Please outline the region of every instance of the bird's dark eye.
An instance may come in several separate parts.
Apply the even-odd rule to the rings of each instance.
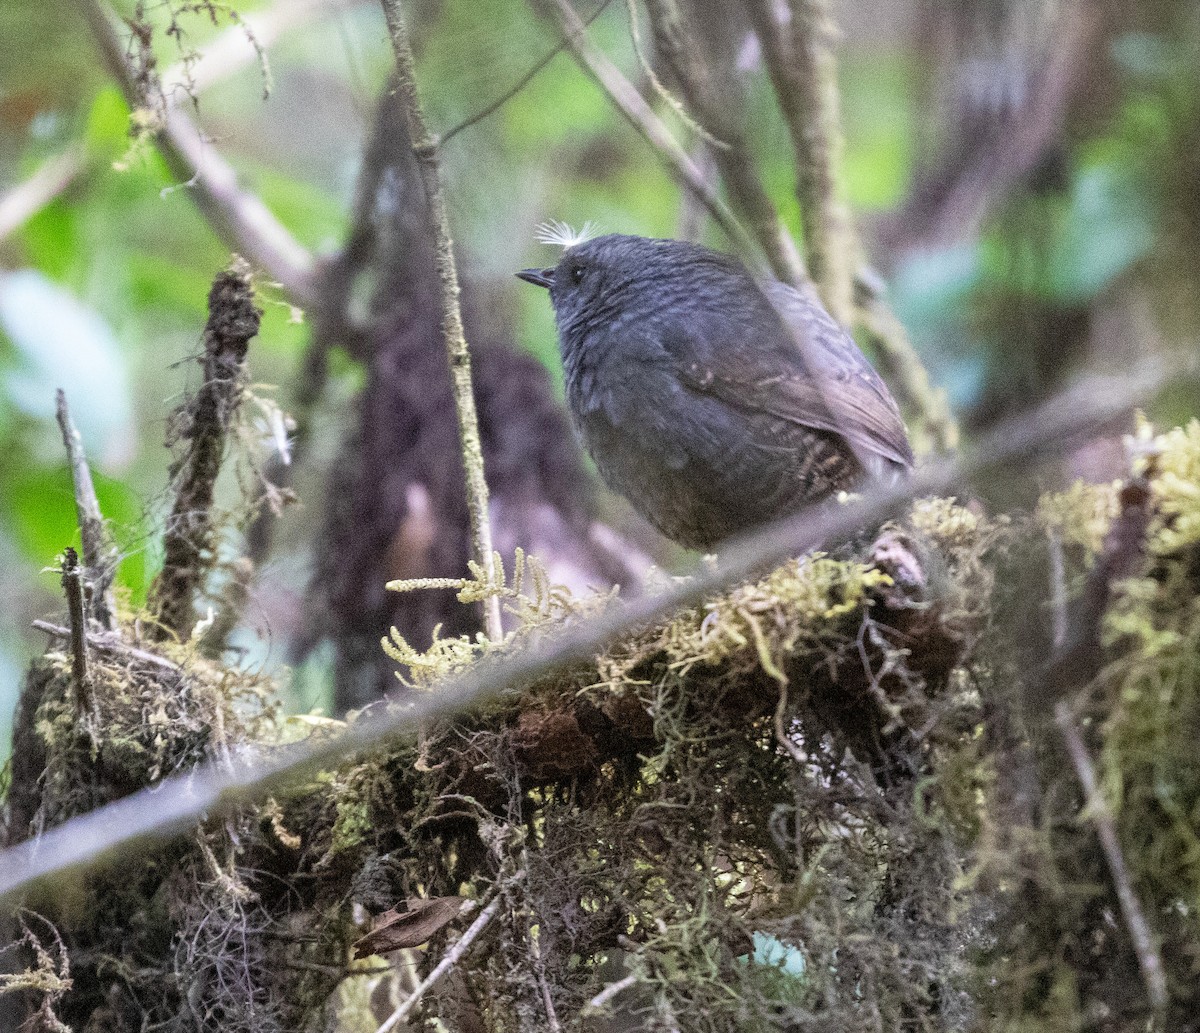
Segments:
[[[584,266],[577,264],[570,266],[569,273],[572,283],[579,284],[582,280],[584,276],[585,270]]]

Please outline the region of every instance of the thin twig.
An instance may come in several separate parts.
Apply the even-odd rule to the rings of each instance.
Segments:
[[[234,170],[183,112],[168,103],[164,109],[162,128],[155,139],[173,175],[189,189],[189,193],[217,233],[232,249],[266,272],[299,305],[310,308],[316,300],[314,258],[273,215],[259,197],[241,188]],[[130,106],[137,109],[139,102],[138,88],[122,42],[109,11],[101,0],[75,0],[89,25],[110,70]]]
[[[463,956],[476,938],[480,935],[494,917],[504,899],[497,889],[493,891],[493,898],[463,935],[447,952],[438,964],[413,992],[380,1026],[376,1033],[391,1033],[411,1012],[430,989],[440,981]],[[476,906],[474,901],[464,902],[461,914],[466,914]]]
[[[87,662],[87,634],[83,587],[78,555],[72,546],[64,550],[61,581],[67,599],[69,619],[69,636],[71,647],[73,678],[75,687],[77,716],[82,719],[94,715],[95,707]]]
[[[83,558],[91,590],[91,609],[93,618],[106,630],[112,629],[115,610],[115,602],[112,591],[112,582],[115,569],[116,549],[109,535],[101,513],[93,482],[79,432],[73,422],[63,390],[59,388],[56,393],[56,414],[71,469],[78,524],[80,528]]]
[[[944,390],[932,384],[927,370],[911,341],[903,324],[876,289],[868,286],[865,276],[860,276],[857,286],[857,318],[883,373],[896,392],[901,402],[914,411],[918,422],[918,450],[923,445],[942,452],[956,448],[959,441],[959,430]]]
[[[795,285],[806,283],[808,278],[800,253],[772,203],[749,155],[744,131],[730,114],[731,105],[718,86],[698,43],[676,0],[645,0],[653,31],[656,47],[677,81],[690,109],[709,134],[724,144],[713,151],[713,158],[729,191],[733,204],[766,255],[777,279]],[[732,83],[733,75],[725,77]]]
[[[748,258],[757,257],[762,249],[716,192],[702,170],[690,157],[674,137],[670,130],[617,67],[589,40],[584,23],[566,0],[532,0],[536,11],[545,11],[555,20],[578,64],[597,84],[617,109],[649,144],[675,179],[701,201],[738,251]]]
[[[1167,985],[1162,961],[1140,902],[1133,888],[1108,803],[1098,788],[1094,767],[1066,700],[1059,700],[1055,706],[1055,718],[1064,740],[1075,771],[1086,797],[1084,812],[1094,826],[1104,853],[1122,914],[1130,934],[1149,1001],[1154,1014],[1161,1018],[1165,1013],[1169,1002]]]
[[[1059,395],[1027,416],[1004,421],[968,455],[932,461],[902,483],[873,485],[855,502],[803,511],[726,545],[716,563],[701,563],[689,578],[676,579],[668,589],[614,606],[521,649],[499,655],[440,683],[436,693],[423,693],[400,705],[358,720],[337,736],[316,737],[252,760],[239,757],[231,764],[210,762],[56,826],[38,839],[0,851],[0,898],[143,837],[159,836],[324,767],[343,763],[358,750],[374,746],[433,717],[454,712],[519,684],[529,684],[573,662],[586,662],[622,635],[662,620],[787,557],[819,547],[830,548],[866,526],[881,523],[913,498],[946,493],[967,479],[979,477],[997,468],[1062,454],[1085,434],[1124,414],[1169,384],[1177,386],[1197,378],[1200,363],[1146,364],[1116,379],[1094,377]]]
[[[179,665],[157,654],[136,648],[124,642],[113,633],[88,632],[87,642],[90,647],[100,652],[123,654],[132,659],[155,666],[174,674],[182,673],[182,669]],[[38,619],[31,622],[31,627],[60,638],[69,639],[73,629]]]
[[[488,507],[488,492],[471,375],[470,354],[463,327],[459,300],[460,288],[442,182],[436,141],[427,127],[419,98],[415,74],[415,62],[400,0],[381,0],[397,66],[399,92],[404,100],[412,144],[426,193],[435,237],[435,262],[441,289],[442,329],[449,359],[464,468],[473,557],[490,582],[494,577],[495,563]],[[485,630],[492,642],[503,638],[499,597],[491,596],[485,603]]]
[[[518,94],[567,47],[564,40],[536,62],[496,99],[440,135],[439,143],[442,147],[458,134],[488,118]],[[609,6],[612,0],[603,0],[583,22],[584,26],[590,26]]]
[[[539,933],[535,933],[533,926],[536,915],[531,908],[527,908],[529,920],[522,921],[524,935],[528,944],[533,966],[535,980],[538,986],[550,1033],[562,1033],[562,1028],[557,1016],[553,1000],[545,973],[545,966],[539,938],[541,926],[539,922]],[[528,873],[530,869],[527,848],[523,845],[520,851],[520,862],[523,872]],[[525,896],[527,901],[532,897],[528,891]],[[529,878],[527,873],[525,877],[527,883]]]

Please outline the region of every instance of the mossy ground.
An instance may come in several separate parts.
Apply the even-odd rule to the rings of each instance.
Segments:
[[[1056,610],[1083,591],[1119,509],[1117,486],[1081,486],[1044,499],[1034,514],[989,518],[949,500],[924,500],[862,547],[801,558],[617,642],[600,655],[355,757],[342,766],[91,876],[53,899],[30,900],[29,932],[53,957],[55,928],[71,961],[71,987],[26,988],[27,1000],[76,1030],[270,1030],[364,1028],[365,986],[383,995],[377,960],[348,961],[360,918],[424,897],[503,895],[502,910],[455,972],[422,1006],[427,1027],[460,1030],[858,1030],[1145,1030],[1150,1017],[1135,955],[1080,793],[1048,715],[1056,699],[1045,677]],[[1164,1028],[1187,1029],[1200,1011],[1200,764],[1200,423],[1141,443],[1154,511],[1136,575],[1111,586],[1097,675],[1068,696],[1097,768],[1134,887],[1156,936],[1173,998]],[[261,684],[176,646],[173,672],[117,654],[98,659],[99,719],[76,721],[67,658],[51,654],[31,670],[19,725],[23,761],[9,789],[10,837],[15,840],[229,749],[267,749],[294,734],[268,706]],[[460,585],[464,600],[501,591],[518,627],[502,645],[452,637],[419,654],[393,639],[410,692],[436,692],[437,679],[622,602],[569,597],[529,562],[504,583]],[[454,938],[453,924],[412,957],[427,969]],[[588,1002],[623,978],[625,989],[598,1009]]]

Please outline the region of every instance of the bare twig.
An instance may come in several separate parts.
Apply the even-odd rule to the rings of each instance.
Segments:
[[[1168,1007],[1168,990],[1162,961],[1155,943],[1155,939],[1133,886],[1116,831],[1112,813],[1105,798],[1099,790],[1095,770],[1085,744],[1077,728],[1069,706],[1064,699],[1055,704],[1055,720],[1062,734],[1073,766],[1086,798],[1084,813],[1094,826],[1107,863],[1124,921],[1131,937],[1152,1011],[1161,1018]]]
[[[36,840],[0,851],[0,898],[141,838],[165,833],[324,766],[343,762],[356,751],[375,745],[436,715],[453,712],[516,684],[528,684],[570,663],[588,660],[621,635],[662,619],[785,557],[845,540],[863,526],[880,523],[912,498],[945,492],[965,480],[1001,466],[1062,453],[1084,434],[1123,414],[1168,384],[1197,378],[1197,364],[1147,365],[1115,379],[1093,378],[1049,401],[1028,416],[1004,422],[968,456],[931,461],[902,484],[876,484],[859,500],[840,507],[820,507],[794,515],[727,545],[715,564],[701,564],[690,578],[676,580],[669,589],[615,606],[519,650],[496,656],[493,662],[473,666],[439,684],[437,693],[420,693],[405,704],[356,721],[339,735],[307,740],[254,761],[211,762],[56,826]]]
[[[556,46],[536,62],[496,99],[440,135],[439,142],[443,148],[454,136],[488,118],[518,94],[554,60],[566,45],[565,41]],[[589,27],[607,8],[612,0],[603,0],[591,13],[582,24]]]
[[[716,192],[701,168],[693,161],[674,137],[669,129],[621,72],[588,38],[585,25],[567,0],[533,0],[535,10],[547,12],[556,22],[578,64],[593,79],[632,126],[650,145],[674,178],[701,201],[736,248],[747,258],[760,255],[760,247]]]
[[[837,190],[836,173],[844,146],[840,122],[836,61],[833,48],[836,31],[827,0],[788,0],[789,23],[783,26],[777,17],[778,5],[772,0],[751,0],[748,7],[796,155],[798,196],[805,228],[804,241],[809,270],[831,315],[847,327],[853,320],[853,271],[858,261],[858,245],[849,213]]]
[[[191,195],[218,235],[234,250],[262,269],[287,292],[296,303],[309,308],[315,301],[315,260],[266,207],[258,196],[241,189],[235,172],[184,113],[168,104],[162,114],[162,128],[155,138],[173,175],[190,188]],[[88,22],[112,75],[116,78],[130,107],[138,107],[139,91],[121,39],[102,0],[75,0]]]
[[[413,992],[380,1026],[377,1033],[391,1033],[410,1013],[430,989],[439,982],[464,955],[473,942],[493,919],[503,900],[503,895],[496,890],[491,901],[438,964]],[[466,914],[476,906],[474,901],[467,901],[460,914]]]
[[[367,0],[277,0],[272,7],[236,16],[236,22],[199,49],[195,55],[168,68],[162,75],[163,87],[170,103],[182,98],[193,97],[230,77],[253,62],[263,62],[265,50],[286,34],[339,11],[366,4]]]
[[[471,376],[471,362],[459,304],[459,283],[442,184],[436,141],[426,125],[417,90],[414,59],[400,0],[381,0],[396,60],[399,92],[404,100],[412,144],[428,199],[435,238],[435,261],[441,288],[442,328],[450,364],[466,484],[473,558],[490,581],[494,576],[494,558],[488,506],[488,492]],[[503,637],[499,597],[491,596],[485,604],[485,626],[488,637],[497,642]]]
[[[124,655],[134,660],[161,668],[165,671],[175,674],[181,673],[182,669],[179,665],[157,654],[136,648],[123,641],[113,633],[88,632],[87,645],[97,651]],[[68,639],[72,636],[72,629],[39,619],[31,622],[31,627],[59,638]]]
[[[600,1010],[610,1003],[616,996],[635,985],[637,981],[636,974],[630,974],[610,984],[592,998],[586,1006],[587,1009]]]
[[[194,599],[212,562],[214,486],[221,467],[229,428],[242,397],[245,358],[249,343],[258,330],[261,312],[255,305],[248,264],[236,255],[230,266],[216,277],[209,295],[209,318],[204,333],[203,382],[194,398],[187,400],[174,416],[176,431],[187,444],[172,469],[175,485],[175,499],[164,536],[164,564],[152,594],[152,607],[159,621],[159,635],[173,635],[186,642],[194,624]]]
[[[86,166],[83,148],[74,146],[44,162],[31,177],[13,188],[0,199],[0,241],[22,227],[25,223],[66,190],[76,177],[80,175]]]
[[[801,256],[771,201],[748,153],[744,132],[729,114],[730,106],[719,90],[698,43],[686,22],[676,0],[646,0],[656,46],[677,81],[690,109],[710,135],[720,140],[724,146],[714,148],[713,157],[729,190],[734,206],[765,253],[775,274],[780,280],[797,285],[808,281]]]
[[[64,551],[61,582],[67,598],[69,621],[69,635],[71,646],[73,677],[75,686],[77,715],[81,718],[93,717],[95,707],[92,695],[87,656],[87,632],[83,585],[78,556],[73,547],[67,547]]]
[[[109,535],[101,513],[80,435],[72,420],[64,393],[60,388],[56,393],[56,414],[71,468],[78,524],[80,528],[83,558],[90,587],[92,617],[106,630],[112,629],[115,610],[112,586],[116,560],[116,549]]]

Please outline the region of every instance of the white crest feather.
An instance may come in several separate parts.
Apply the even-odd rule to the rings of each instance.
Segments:
[[[580,230],[576,231],[568,223],[558,220],[550,220],[539,225],[535,232],[535,238],[538,242],[564,248],[569,248],[588,240],[594,233],[597,226],[590,220],[584,223]]]

